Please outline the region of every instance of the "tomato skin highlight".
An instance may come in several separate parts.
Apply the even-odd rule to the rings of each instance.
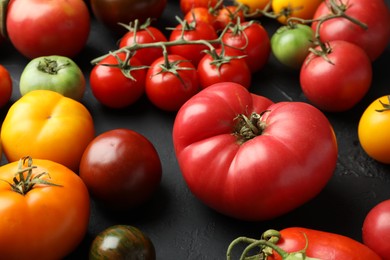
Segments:
[[[300,227],[290,227],[280,230],[281,238],[277,244],[279,247],[288,252],[296,252],[302,250],[307,246],[305,251],[307,256],[320,259],[335,260],[345,259],[364,260],[370,259],[371,260],[381,260],[381,258],[372,250],[365,245],[357,241],[345,236],[333,233],[311,229]],[[273,255],[267,258],[267,260],[280,260],[282,259],[276,252]]]
[[[182,174],[192,193],[205,204],[219,212],[235,218],[247,220],[263,220],[282,215],[301,205],[318,194],[332,176],[337,163],[337,141],[330,123],[319,110],[306,103],[283,102],[274,104],[266,98],[251,94],[241,85],[227,82],[213,85],[201,91],[184,104],[177,113],[173,129],[173,139],[175,151]],[[270,111],[263,114],[263,121],[266,126],[261,135],[245,142],[239,141],[237,135],[233,134],[237,126],[236,116],[242,114],[249,116],[254,112],[260,113]],[[288,182],[284,181],[288,175]]]

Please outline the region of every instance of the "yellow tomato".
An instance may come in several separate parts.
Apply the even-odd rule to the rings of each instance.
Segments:
[[[13,162],[26,155],[39,159],[45,159],[54,161],[68,167],[74,171],[78,171],[80,160],[85,148],[94,137],[95,132],[92,117],[84,105],[72,99],[50,90],[34,90],[23,96],[11,106],[4,120],[1,130],[1,138],[3,153],[9,162]]]
[[[264,10],[264,8],[272,1],[270,0],[236,0],[237,5],[238,4],[241,4],[246,6],[249,8],[249,12],[252,13],[256,11],[257,10]]]
[[[390,102],[390,96],[384,96],[377,99],[368,106],[362,115],[359,122],[358,129],[358,137],[361,145],[364,151],[372,158],[380,162],[388,164],[390,163]]]
[[[277,19],[280,23],[285,24],[287,23],[287,19],[291,17],[296,17],[302,19],[309,20],[307,19],[312,19],[317,8],[324,0],[272,0],[272,9],[275,14],[281,14]]]

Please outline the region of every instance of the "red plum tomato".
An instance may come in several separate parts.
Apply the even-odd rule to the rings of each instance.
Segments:
[[[337,142],[332,126],[324,114],[313,106],[304,102],[284,102],[274,103],[265,97],[250,93],[245,87],[236,83],[225,82],[212,85],[196,94],[181,107],[176,116],[173,127],[173,144],[181,172],[191,192],[203,203],[221,213],[239,219],[257,221],[275,218],[296,208],[313,198],[322,190],[333,175],[337,160]]]
[[[158,187],[160,183],[162,175],[162,165],[158,154],[152,143],[144,136],[132,130],[126,129],[113,129],[99,135],[88,145],[83,154],[80,164],[79,174],[85,183],[93,197],[104,206],[116,210],[128,210],[138,206],[150,199]]]
[[[326,55],[327,59],[312,52],[307,56],[300,70],[300,82],[303,93],[312,104],[325,111],[332,112],[342,112],[350,109],[360,102],[370,88],[372,79],[372,64],[369,58],[362,48],[352,43],[345,41],[332,41],[328,43],[329,53]],[[317,51],[321,47],[316,47]]]
[[[88,39],[90,28],[90,14],[87,6],[84,1],[78,0],[58,0],[54,1],[38,0],[26,0],[22,1],[16,0],[11,0],[8,6],[6,18],[6,26],[8,37],[13,45],[20,53],[29,58],[35,58],[40,56],[59,55],[69,57],[76,56],[84,47]]]
[[[382,257],[382,260],[390,260],[390,203],[390,198],[379,203],[369,210],[364,220],[362,228],[362,235],[363,243],[365,244]]]

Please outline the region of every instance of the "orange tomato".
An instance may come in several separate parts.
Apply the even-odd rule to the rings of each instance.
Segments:
[[[256,11],[257,10],[264,10],[264,8],[272,1],[270,0],[237,0],[235,1],[237,4],[241,4],[247,6],[249,10],[249,13],[252,13]]]
[[[363,149],[367,154],[367,155],[376,160],[383,163],[390,164],[390,130],[390,96],[383,96],[378,98],[369,105],[363,113],[360,119],[358,126],[358,137],[361,145]]]
[[[32,156],[33,158],[50,160],[65,165],[74,171],[78,171],[80,160],[85,148],[94,137],[94,127],[92,117],[84,105],[72,99],[50,90],[34,90],[23,96],[12,105],[8,111],[4,120],[1,130],[1,140],[3,147],[3,153],[9,162],[13,162],[26,155]]]
[[[0,258],[10,260],[46,260],[61,259],[72,252],[81,242],[87,232],[90,214],[90,199],[87,188],[79,176],[63,165],[47,160],[33,160],[30,156],[14,162],[3,165],[0,169],[0,219]],[[13,189],[10,184],[15,184],[14,178],[20,181],[20,176],[27,180],[29,166],[31,170],[31,175],[37,181],[46,181],[55,185],[41,183],[25,189],[21,185]],[[24,194],[20,193],[14,190],[23,190]],[[20,175],[17,174],[20,169]],[[41,173],[47,173],[40,176]]]
[[[295,17],[306,20],[312,19],[317,8],[323,0],[272,0],[272,9],[275,14],[281,14],[277,19],[281,24],[287,24],[287,19],[291,17]]]

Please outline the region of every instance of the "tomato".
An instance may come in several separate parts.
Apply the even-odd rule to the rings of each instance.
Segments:
[[[191,192],[202,202],[219,212],[238,219],[259,221],[276,217],[286,213],[303,204],[318,194],[332,176],[337,163],[337,141],[331,125],[323,113],[311,105],[301,102],[285,102],[273,103],[265,97],[252,94],[244,87],[235,83],[224,82],[210,86],[194,96],[181,107],[176,116],[173,127],[173,139],[174,149],[181,172]]]
[[[11,0],[8,6],[6,18],[6,27],[8,36],[11,42],[20,53],[29,58],[35,58],[41,56],[58,55],[70,57],[76,56],[84,47],[88,39],[90,28],[90,18],[89,11],[84,1],[78,0],[58,0],[54,1],[38,0]]]
[[[139,59],[133,57],[129,59],[129,53],[121,52],[115,54],[110,54],[104,58],[94,66],[90,73],[90,87],[95,98],[102,104],[110,108],[119,109],[129,106],[136,102],[144,94],[145,86],[145,80],[146,70],[139,67],[143,64],[137,60]]]
[[[173,41],[183,39],[187,41],[204,40],[214,40],[218,38],[218,36],[213,26],[205,22],[199,21],[189,23],[185,21],[177,25],[175,29],[171,32],[169,37],[169,41]],[[192,62],[196,67],[199,62],[201,58],[205,55],[204,51],[209,49],[208,45],[202,44],[179,44],[168,47],[169,54],[176,54],[185,58]]]
[[[8,260],[35,259],[49,260],[56,259],[62,259],[73,251],[81,242],[87,232],[90,214],[90,201],[87,188],[79,176],[64,166],[49,160],[41,160],[24,157],[18,161],[9,163],[0,167],[0,212],[1,216],[0,231],[1,257]],[[21,175],[25,181],[16,184],[15,182],[22,180]],[[33,186],[31,181],[38,182]],[[27,145],[34,145],[26,141]],[[31,173],[30,179],[26,176]]]
[[[148,18],[153,19],[158,19],[162,14],[167,4],[167,0],[97,0],[90,0],[91,8],[94,15],[97,19],[108,28],[117,34],[121,34],[125,31],[123,27],[118,24],[119,22],[124,24],[128,24],[133,21],[137,19],[140,23],[144,23]]]
[[[25,67],[20,77],[19,87],[21,95],[24,95],[32,90],[43,89],[55,91],[67,97],[77,100],[81,100],[85,91],[86,85],[84,74],[76,63],[72,59],[62,56],[55,55],[51,56],[43,56],[32,59]]]
[[[364,220],[362,228],[362,235],[363,243],[369,247],[379,255],[384,260],[390,260],[390,244],[387,242],[390,241],[390,199],[382,201],[369,210]]]
[[[372,158],[382,163],[390,164],[390,148],[388,144],[390,141],[390,132],[387,130],[390,125],[390,112],[389,107],[390,103],[389,96],[382,96],[371,103],[365,110],[361,116],[358,126],[358,137],[361,145],[364,151]]]
[[[160,42],[166,42],[167,40],[166,36],[158,29],[155,27],[149,25],[144,27],[138,28],[130,27],[128,32],[123,35],[119,42],[119,47],[122,48],[126,46],[130,46],[136,43],[140,44]],[[155,47],[153,48],[143,48],[139,49],[135,52],[134,57],[144,65],[149,65],[155,60],[163,55],[162,47]]]
[[[215,53],[209,53],[204,56],[200,61],[197,68],[199,78],[200,82],[200,87],[203,89],[212,85],[216,83],[225,82],[234,82],[239,84],[243,86],[249,90],[251,83],[251,72],[249,67],[244,58],[240,58],[240,53],[234,52],[231,50],[225,50],[224,54],[221,49],[217,49]]]
[[[277,30],[271,37],[271,44],[272,52],[278,61],[287,66],[292,68],[297,69],[301,68],[303,62],[309,53],[309,48],[314,48],[314,33],[310,26],[302,24],[294,24],[280,27]]]
[[[126,129],[113,129],[98,135],[86,148],[81,158],[79,174],[85,183],[93,197],[104,206],[117,210],[125,210],[133,208],[149,200],[158,187],[162,176],[162,166],[157,152],[153,145],[147,138],[132,130]]]
[[[98,234],[92,243],[89,254],[89,260],[112,259],[132,259],[155,260],[156,256],[154,245],[148,236],[139,229],[133,226],[123,225],[115,225],[107,228]]]
[[[214,28],[218,31],[222,31],[224,28],[230,24],[237,24],[238,21],[243,22],[246,20],[243,8],[235,5],[226,5],[228,6],[224,6],[218,10],[214,24]]]
[[[274,13],[278,15],[277,20],[283,24],[287,24],[287,20],[291,17],[295,17],[306,20],[312,19],[318,7],[324,0],[272,0],[271,6]]]
[[[12,95],[13,84],[11,76],[7,68],[2,65],[0,65],[0,108],[3,108],[9,101]]]
[[[214,25],[216,18],[215,14],[212,12],[210,12],[209,8],[203,7],[195,7],[185,14],[184,19],[185,20],[189,22],[196,21],[202,21],[214,26]]]
[[[336,40],[345,40],[356,44],[363,48],[367,53],[372,61],[376,60],[385,50],[390,40],[390,11],[384,0],[374,0],[370,1],[362,0],[350,0],[346,1],[339,0],[335,2],[339,5],[341,9],[346,9],[345,14],[365,24],[367,27],[366,29],[344,18],[330,19],[321,24],[319,32],[321,41],[326,42]],[[318,19],[330,13],[328,8],[329,0],[325,0],[320,5],[314,15],[313,19]],[[314,31],[316,31],[317,23],[313,23],[312,26]]]
[[[271,2],[271,0],[235,0],[236,3],[244,5],[248,7],[249,9],[249,13],[253,13],[257,11],[255,10],[264,10]]]
[[[217,7],[219,1],[217,0],[180,0],[180,8],[183,14],[185,14],[189,12],[193,8],[200,7],[209,8],[213,8]]]
[[[231,47],[237,50],[240,50],[240,55],[246,55],[245,59],[250,69],[251,73],[258,71],[264,67],[268,60],[270,53],[270,40],[267,32],[263,26],[259,23],[254,21],[240,23],[230,28],[224,33],[222,37],[222,41],[225,45],[225,49],[230,49]]]
[[[4,119],[1,130],[1,140],[4,154],[9,162],[13,162],[26,155],[30,155],[34,158],[51,160],[61,164],[77,172],[83,151],[88,144],[94,137],[94,126],[92,117],[88,110],[80,103],[70,98],[68,98],[56,92],[47,90],[34,90],[21,97],[10,108]]]
[[[323,110],[333,112],[339,112],[348,110],[355,106],[365,95],[370,87],[372,79],[372,65],[369,58],[362,48],[354,44],[344,41],[333,41],[329,43],[329,52],[327,56],[331,63],[323,57],[313,53],[310,53],[305,60],[300,72],[300,82],[303,93],[312,104]],[[319,50],[318,46],[315,50]]]
[[[167,61],[165,57],[158,58],[154,63],[152,63],[147,73],[145,87],[147,97],[153,104],[161,109],[168,111],[177,111],[187,100],[198,92],[200,88],[198,76],[196,69],[192,63],[177,55],[168,55]]]

